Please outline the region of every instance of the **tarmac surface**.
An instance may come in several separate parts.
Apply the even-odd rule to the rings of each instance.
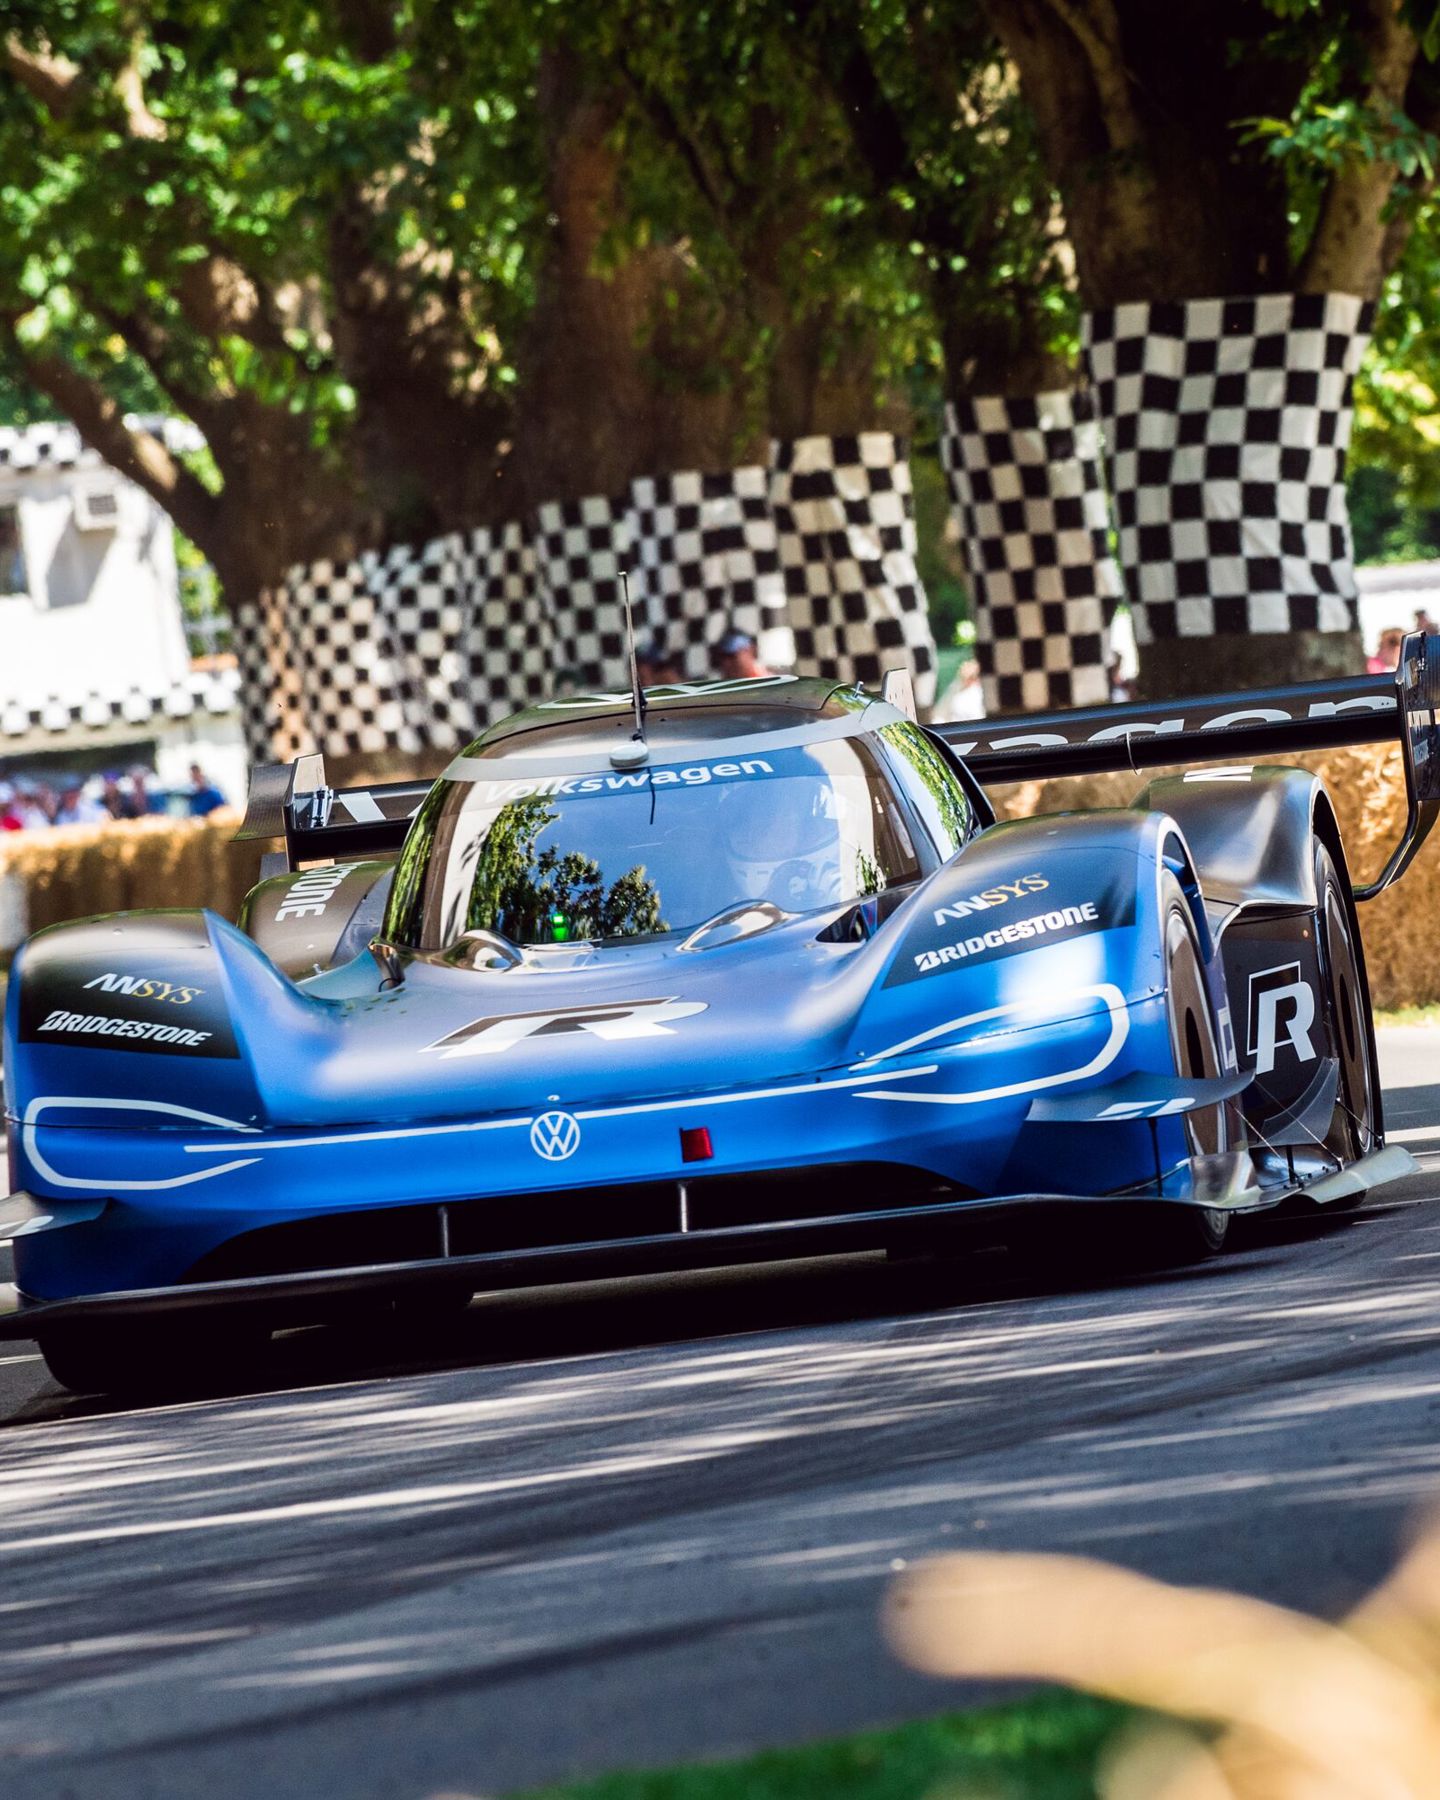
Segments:
[[[7,1798],[332,1795],[357,1800],[494,1794],[570,1775],[736,1752],[927,1714],[998,1692],[916,1677],[890,1658],[875,1624],[891,1572],[935,1550],[986,1545],[1098,1553],[1174,1580],[1223,1584],[1333,1615],[1382,1577],[1440,1486],[1440,1031],[1382,1034],[1390,1133],[1417,1154],[1422,1169],[1354,1216],[1253,1227],[1238,1250],[1190,1272],[1059,1289],[1000,1253],[929,1267],[858,1258],[478,1301],[443,1347],[401,1331],[296,1333],[278,1343],[253,1392],[136,1411],[73,1399],[51,1384],[31,1345],[0,1346],[0,1515],[7,1533],[0,1588],[0,1780]]]

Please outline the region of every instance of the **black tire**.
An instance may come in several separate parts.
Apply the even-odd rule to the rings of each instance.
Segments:
[[[38,1345],[52,1378],[73,1393],[155,1398],[206,1391],[229,1385],[250,1373],[270,1334],[258,1327],[236,1323],[201,1328],[123,1321],[71,1327],[39,1334]]]
[[[1160,914],[1171,1046],[1176,1074],[1197,1079],[1217,1078],[1222,1066],[1193,915],[1179,882],[1168,870],[1162,879]],[[1158,1205],[1144,1212],[1144,1250],[1149,1259],[1171,1263],[1193,1262],[1214,1255],[1225,1246],[1232,1216],[1225,1210],[1184,1205]],[[1214,1107],[1185,1115],[1184,1128],[1193,1155],[1215,1154],[1230,1147],[1229,1107]]]
[[[1345,1165],[1374,1148],[1379,1138],[1378,1067],[1368,986],[1352,896],[1328,847],[1317,836],[1313,848],[1317,904],[1317,932],[1325,1005],[1341,1068],[1336,1108],[1325,1140],[1327,1148]],[[1355,1196],[1347,1205],[1358,1205],[1363,1196]]]

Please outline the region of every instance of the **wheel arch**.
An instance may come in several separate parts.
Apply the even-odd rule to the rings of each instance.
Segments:
[[[1168,814],[1181,828],[1206,898],[1223,906],[1314,906],[1317,900],[1311,843],[1320,834],[1343,872],[1346,866],[1338,822],[1321,778],[1301,769],[1263,765],[1239,769],[1196,770],[1150,782],[1132,803],[1137,811]]]

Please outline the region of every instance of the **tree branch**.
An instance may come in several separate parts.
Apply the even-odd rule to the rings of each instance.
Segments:
[[[3,53],[5,66],[17,82],[56,117],[65,117],[78,102],[83,91],[83,81],[81,69],[66,57],[46,51],[34,51],[25,47],[13,33],[4,38]]]
[[[1083,49],[1095,85],[1111,149],[1125,154],[1142,148],[1146,136],[1134,104],[1132,80],[1124,62],[1120,22],[1112,0],[1044,0]]]
[[[261,280],[222,250],[212,248],[206,257],[186,265],[175,287],[176,299],[189,322],[207,338],[235,335],[260,348],[278,353],[288,350],[277,306]]]
[[[127,426],[119,403],[93,379],[59,356],[30,354],[17,340],[15,348],[26,377],[74,423],[84,441],[117,470],[145,490],[207,555],[221,514],[222,502],[151,433]]]
[[[125,311],[105,304],[88,292],[85,297],[96,315],[120,336],[150,371],[156,382],[183,413],[189,416],[209,441],[216,436],[217,412],[225,400],[212,389],[204,393],[177,370],[175,346],[169,332],[158,321],[135,311]]]
[[[1377,296],[1387,268],[1387,254],[1398,256],[1404,235],[1396,242],[1383,215],[1400,173],[1394,162],[1382,157],[1354,158],[1331,178],[1297,282],[1301,292],[1350,292],[1369,299]],[[1363,105],[1382,114],[1404,105],[1408,86],[1419,55],[1418,35],[1403,18],[1403,0],[1365,0],[1361,42],[1366,65]]]
[[[145,100],[140,65],[141,41],[138,37],[132,41],[131,55],[116,73],[113,84],[114,91],[124,111],[128,133],[133,138],[151,141],[164,140],[168,134],[164,121],[151,111]]]
[[[629,59],[621,52],[617,53],[618,65],[626,83],[662,137],[682,158],[698,190],[709,206],[724,236],[730,240],[729,217],[732,203],[722,191],[697,143],[683,126],[674,108],[661,92],[638,75]]]

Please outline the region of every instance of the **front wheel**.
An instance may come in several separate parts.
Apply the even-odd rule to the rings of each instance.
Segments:
[[[237,1323],[208,1325],[202,1328],[122,1320],[68,1327],[38,1334],[38,1346],[53,1379],[73,1393],[157,1398],[228,1385],[250,1373],[270,1334],[259,1327]]]
[[[1166,872],[1161,899],[1161,927],[1165,966],[1167,1014],[1175,1074],[1197,1080],[1215,1079],[1221,1072],[1221,1061],[1195,925],[1189,902],[1174,875]],[[1154,1260],[1177,1264],[1215,1255],[1226,1245],[1231,1215],[1222,1209],[1159,1204],[1146,1212],[1142,1225],[1145,1253]],[[1185,1115],[1184,1128],[1192,1156],[1213,1155],[1230,1147],[1228,1108],[1222,1104]]]

